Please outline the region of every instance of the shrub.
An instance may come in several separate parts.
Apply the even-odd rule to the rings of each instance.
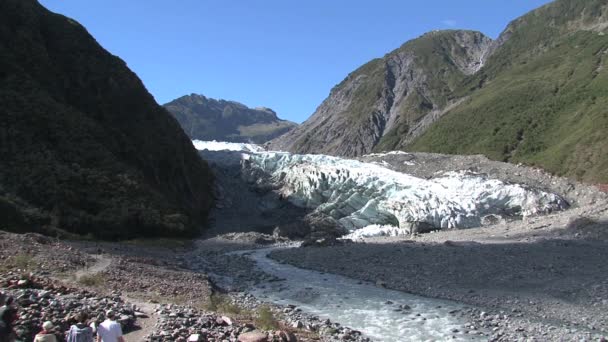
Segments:
[[[279,323],[271,310],[269,306],[262,306],[258,308],[257,314],[255,320],[255,325],[260,328],[266,330],[275,330],[279,328]]]
[[[86,286],[93,287],[98,287],[102,286],[105,282],[105,279],[101,273],[94,273],[96,274],[84,275],[79,277],[78,279],[78,283],[79,283]]]

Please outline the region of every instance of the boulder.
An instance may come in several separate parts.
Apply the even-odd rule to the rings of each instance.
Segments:
[[[297,342],[297,337],[292,332],[286,331],[279,331],[277,335],[279,335],[278,336],[282,342]]]
[[[238,341],[243,342],[267,342],[268,338],[267,334],[257,330],[251,332],[248,332],[240,335],[239,334]]]
[[[426,222],[423,222],[415,221],[413,222],[407,222],[402,225],[402,228],[409,232],[411,234],[419,234],[428,233],[435,230],[439,230],[436,227]]]

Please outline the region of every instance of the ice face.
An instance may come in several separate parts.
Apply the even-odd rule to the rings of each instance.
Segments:
[[[221,142],[215,141],[209,141],[193,140],[193,145],[197,150],[220,151],[234,151],[255,152],[264,151],[264,148],[258,145],[253,144],[241,143]]]
[[[241,153],[232,153],[231,158],[241,158],[242,177],[254,187],[278,189],[281,195],[294,205],[310,209],[330,216],[337,220],[342,227],[351,232],[373,225],[398,227],[405,233],[437,229],[466,228],[480,226],[484,218],[522,217],[566,209],[567,203],[557,195],[518,184],[507,184],[499,180],[487,178],[481,175],[463,172],[448,172],[431,179],[423,179],[388,169],[380,165],[322,155],[300,155],[281,152],[253,151],[249,148]],[[378,234],[396,234],[395,230],[377,229]],[[368,228],[369,233],[375,231]]]

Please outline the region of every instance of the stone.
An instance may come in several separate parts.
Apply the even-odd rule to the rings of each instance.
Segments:
[[[268,335],[260,331],[256,330],[256,331],[249,332],[242,334],[238,336],[238,341],[241,342],[264,342],[268,341]]]
[[[225,324],[229,325],[229,326],[233,325],[233,323],[232,319],[226,316],[221,316],[221,318]]]
[[[200,334],[193,334],[191,335],[190,335],[187,341],[190,342],[197,342],[201,340]]]
[[[279,331],[278,334],[279,339],[280,337],[281,342],[296,342],[298,341],[296,336],[292,332],[286,331]]]

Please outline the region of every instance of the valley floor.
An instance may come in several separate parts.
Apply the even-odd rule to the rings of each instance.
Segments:
[[[608,199],[595,187],[579,184],[529,168],[490,161],[480,156],[449,156],[401,153],[394,155],[369,155],[361,159],[424,178],[432,177],[437,171],[468,170],[485,174],[509,182],[518,182],[563,194],[574,207],[563,212],[470,229],[443,231],[407,237],[376,238],[324,247],[284,248],[271,253],[272,258],[304,268],[342,275],[380,286],[434,298],[449,299],[471,307],[458,314],[468,323],[453,334],[459,339],[475,336],[494,341],[530,340],[535,341],[607,341],[608,329]],[[270,305],[268,314],[263,303],[244,292],[254,284],[281,283],[280,279],[259,270],[248,256],[229,252],[290,244],[287,240],[257,233],[243,233],[251,229],[270,232],[277,222],[288,222],[304,214],[301,210],[280,202],[268,194],[244,190],[236,174],[225,173],[218,179],[224,190],[213,217],[218,237],[194,242],[167,240],[108,243],[84,241],[62,241],[34,234],[19,235],[0,231],[0,290],[21,298],[22,312],[31,313],[39,303],[33,300],[48,301],[49,290],[54,301],[78,306],[74,298],[91,301],[99,314],[110,305],[123,311],[130,330],[126,340],[173,341],[204,330],[209,337],[236,341],[240,335],[259,329],[272,341],[293,341],[290,334],[296,334],[299,341],[334,340],[365,341],[357,331],[303,313],[294,307]],[[40,317],[25,314],[19,323],[28,335],[40,326]],[[59,310],[50,315],[65,329],[67,312]],[[274,205],[260,209],[258,203]]]
[[[313,247],[290,249],[273,252],[270,257],[304,268],[343,275],[390,288],[430,297],[448,299],[474,306],[484,311],[475,320],[476,325],[491,330],[490,340],[505,341],[519,340],[554,341],[605,340],[608,333],[608,207],[603,204],[574,209],[557,214],[481,228],[442,231],[409,238],[371,238],[364,241],[328,247]]]
[[[478,334],[483,331],[488,340],[500,341],[525,340],[598,341],[608,334],[608,206],[599,204],[552,215],[475,229],[442,231],[408,238],[375,238],[328,247],[286,248],[273,252],[272,257],[299,267],[342,275],[394,289],[430,297],[453,300],[473,307],[467,312],[469,324],[461,333]],[[232,298],[212,299],[216,284],[232,291],[242,291],[252,284],[267,281],[281,281],[256,270],[252,261],[243,256],[225,254],[232,251],[259,248],[286,241],[254,233],[230,234],[194,243],[167,241],[125,243],[64,242],[33,234],[19,235],[0,232],[3,290],[17,292],[20,288],[8,289],[9,278],[22,277],[23,270],[76,291],[91,291],[98,297],[119,298],[143,313],[133,325],[142,327],[127,335],[129,342],[151,336],[164,336],[161,340],[175,340],[175,330],[183,328],[172,316],[188,313],[214,321],[223,314],[232,317],[232,325],[214,323],[207,328],[218,336],[235,336],[253,328],[260,302],[242,293]],[[295,321],[309,322],[314,331],[323,328],[323,324],[294,311],[283,315],[283,308],[273,306],[285,329],[292,330],[291,326]],[[300,340],[333,339],[319,336],[317,332],[296,329]],[[87,282],[85,276],[95,276]],[[224,312],[214,314],[210,310]]]

